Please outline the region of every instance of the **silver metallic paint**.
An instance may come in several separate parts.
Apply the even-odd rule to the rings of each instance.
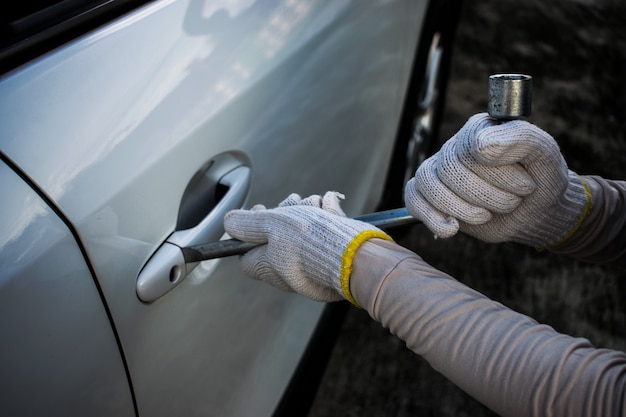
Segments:
[[[0,414],[8,416],[37,416],[101,415],[132,416],[134,412],[128,383],[117,344],[94,282],[76,242],[67,227],[34,191],[4,163],[0,161],[0,188],[4,197],[0,209],[0,327],[2,334],[0,341]]]
[[[360,1],[352,0],[234,0],[228,1],[170,0],[153,2],[127,16],[54,51],[0,79],[1,150],[21,167],[58,205],[75,226],[102,287],[122,342],[141,415],[270,416],[296,365],[324,306],[243,277],[235,258],[202,263],[180,286],[152,304],[142,303],[135,294],[136,279],[144,264],[175,228],[181,196],[193,174],[216,155],[237,150],[248,157],[253,175],[248,202],[274,205],[292,191],[307,195],[333,189],[346,193],[345,209],[349,216],[373,210],[381,194],[426,2],[403,0]]]

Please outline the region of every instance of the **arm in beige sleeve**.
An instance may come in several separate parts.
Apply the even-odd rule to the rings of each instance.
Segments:
[[[550,250],[556,253],[564,254],[580,260],[601,263],[610,263],[626,267],[626,181],[619,181],[607,180],[597,176],[582,177],[586,183],[591,194],[591,211],[581,226],[572,237],[562,244]]]
[[[427,360],[431,366],[479,401],[502,416],[624,416],[626,412],[626,353],[596,348],[587,340],[560,334],[548,326],[539,324],[527,316],[517,313],[471,289],[429,265],[413,253],[393,243],[375,239],[365,243],[357,253],[350,285],[352,293],[358,303],[376,320],[406,342],[409,348]]]

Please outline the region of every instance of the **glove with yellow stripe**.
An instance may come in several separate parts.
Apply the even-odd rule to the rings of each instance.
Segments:
[[[575,172],[569,170],[557,144],[548,133],[525,121],[498,123],[483,113],[471,117],[461,130],[442,146],[440,151],[425,161],[405,187],[405,201],[410,214],[423,221],[436,236],[446,238],[455,235],[459,230],[487,242],[512,241],[540,248],[553,248],[568,239],[582,223],[590,210],[591,196],[586,184]]]
[[[258,205],[249,210],[233,210],[226,215],[224,220],[225,230],[231,237],[247,242],[263,244],[241,256],[241,267],[247,275],[266,282],[285,291],[295,292],[317,301],[335,301],[346,299],[356,304],[350,292],[350,277],[353,259],[360,245],[371,238],[391,239],[388,235],[370,224],[347,218],[340,207],[341,194],[336,192],[328,192],[323,196],[314,195],[303,199],[293,193],[276,208],[270,209]]]

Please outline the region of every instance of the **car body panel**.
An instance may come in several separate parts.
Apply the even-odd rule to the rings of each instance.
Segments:
[[[306,195],[335,189],[346,194],[345,211],[350,216],[373,210],[380,197],[391,154],[426,2],[405,0],[364,2],[353,0],[322,1],[306,0],[225,1],[165,0],[152,3],[0,78],[1,151],[26,173],[72,223],[94,269],[119,336],[141,415],[264,416],[272,413],[310,338],[324,306],[243,277],[235,257],[201,263],[179,286],[152,304],[141,303],[135,292],[137,276],[156,250],[175,230],[182,198],[189,181],[218,155],[231,154],[251,169],[252,177],[248,203],[274,205],[293,191]]]
[[[0,327],[3,332],[0,344],[0,388],[0,403],[3,415],[97,415],[135,416],[129,383],[115,337],[92,276],[77,244],[69,229],[45,203],[16,173],[0,160],[0,187],[3,191],[3,202],[0,206],[0,273]]]

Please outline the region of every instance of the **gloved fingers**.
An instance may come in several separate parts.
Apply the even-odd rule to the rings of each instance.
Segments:
[[[404,197],[406,206],[412,216],[422,221],[430,231],[432,231],[437,237],[444,238],[448,238],[453,236],[459,231],[459,224],[457,220],[449,215],[438,210],[434,207],[420,194],[415,185],[415,178],[411,178],[405,188],[405,193]]]
[[[224,227],[226,232],[232,237],[243,241],[260,244],[267,243],[269,231],[266,226],[268,215],[268,210],[254,208],[251,210],[233,210],[228,212],[224,218]]]
[[[561,193],[568,182],[568,172],[567,165],[560,151],[558,145],[550,135],[532,124],[522,121],[512,121],[504,124],[496,129],[495,127],[482,130],[477,139],[475,155],[477,160],[497,165],[502,164],[519,163],[536,182],[538,191],[552,195]]]
[[[299,204],[297,205],[309,206],[317,208],[322,208],[322,197],[319,195],[311,195],[301,200]]]
[[[471,204],[445,185],[438,177],[437,172],[439,154],[435,154],[423,162],[418,169],[412,182],[414,188],[432,206],[440,212],[470,224],[483,224],[491,219],[491,213],[485,208]]]
[[[516,164],[494,167],[489,167],[476,163],[467,167],[485,181],[504,191],[519,197],[524,197],[530,195],[536,190],[537,186],[535,182],[528,172],[520,165]]]
[[[520,196],[528,195],[534,188],[534,183],[528,174],[520,167],[511,166],[497,167],[490,167],[478,164],[469,154],[465,153],[458,142],[448,142],[438,153],[438,162],[436,166],[436,172],[438,179],[454,193],[470,204],[497,213],[509,213],[519,206],[522,200]]]
[[[466,167],[485,181],[500,189],[518,196],[525,196],[530,194],[536,189],[536,185],[532,178],[521,165],[516,163],[508,164],[503,164],[501,160],[487,161],[476,157],[475,153],[479,147],[477,137],[500,126],[484,112],[473,116],[459,132],[443,146],[440,152],[446,153],[447,158],[455,152],[459,160]]]
[[[302,205],[320,208],[340,216],[345,217],[345,214],[340,206],[340,199],[346,198],[343,194],[333,191],[327,191],[324,196],[316,195],[312,195],[303,199],[297,194],[291,194],[277,206],[281,207]]]
[[[342,217],[346,217],[346,216],[340,205],[340,200],[346,199],[344,195],[338,192],[333,191],[329,191],[324,194],[322,201],[322,205],[321,207],[325,210]]]
[[[299,195],[294,193],[289,195],[286,199],[279,203],[278,207],[301,206],[309,206],[319,208],[323,208],[323,200],[322,196],[318,195],[311,195],[305,198],[301,198]]]
[[[463,143],[464,148],[467,144],[471,144],[475,139],[479,132],[487,128],[498,125],[498,122],[492,118],[486,113],[479,113],[470,117],[463,126],[448,142],[458,142]]]
[[[479,163],[494,166],[508,165],[518,163],[526,168],[535,161],[553,157],[560,154],[560,149],[554,139],[546,132],[534,125],[525,121],[516,120],[488,127],[478,132],[473,145],[473,155]]]
[[[445,155],[442,164],[461,164],[479,177],[484,181],[504,191],[521,197],[529,195],[536,189],[536,184],[533,179],[529,174],[521,165],[517,163],[506,165],[495,165],[491,164],[487,165],[478,161],[473,154],[473,149],[477,147],[474,141],[468,140],[466,141],[458,141],[444,144],[440,152]]]
[[[292,193],[285,199],[278,204],[278,207],[284,207],[289,206],[300,205],[302,201],[302,199],[299,194],[293,193]]]

